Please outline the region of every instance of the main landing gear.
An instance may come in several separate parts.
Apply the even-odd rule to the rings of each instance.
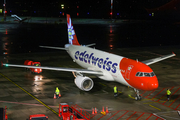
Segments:
[[[142,98],[139,94],[139,90],[138,90],[134,88],[134,90],[136,94],[135,100],[141,100]]]

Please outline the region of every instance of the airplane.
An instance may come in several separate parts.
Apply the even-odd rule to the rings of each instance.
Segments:
[[[50,70],[63,71],[72,72],[75,77],[74,81],[77,87],[82,90],[85,91],[89,91],[93,88],[94,84],[93,80],[89,77],[84,75],[87,74],[92,74],[103,80],[108,81],[114,81],[130,87],[133,88],[136,94],[135,100],[141,100],[141,97],[139,93],[139,90],[150,91],[157,89],[159,84],[158,85],[158,80],[155,74],[151,68],[148,65],[158,62],[171,57],[175,56],[175,54],[174,53],[166,55],[152,59],[140,62],[141,61],[135,60],[134,60],[121,56],[110,53],[93,48],[89,47],[95,44],[90,44],[85,46],[79,44],[73,25],[69,14],[67,14],[67,22],[68,38],[69,42],[67,45],[66,43],[64,48],[59,47],[45,46],[41,46],[39,47],[46,48],[62,50],[66,50],[73,60],[75,62],[85,69],[72,68],[54,67],[47,67],[39,66],[41,67],[34,66],[22,65],[6,64],[2,63],[2,65],[7,66],[19,67],[32,68],[38,68]]]
[[[16,20],[14,21],[18,21],[20,23],[25,21],[26,20],[32,19],[29,17],[27,17],[23,19],[19,17],[16,15],[11,15],[11,17],[12,17]]]

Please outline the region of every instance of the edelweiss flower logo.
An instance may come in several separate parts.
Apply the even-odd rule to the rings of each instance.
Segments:
[[[69,19],[69,23],[71,24],[68,24],[68,33],[69,43],[72,44],[72,43],[73,38],[74,40],[73,35],[75,35],[75,33],[73,27],[71,23],[71,19]]]
[[[128,70],[131,70],[133,68],[129,67],[128,66]]]

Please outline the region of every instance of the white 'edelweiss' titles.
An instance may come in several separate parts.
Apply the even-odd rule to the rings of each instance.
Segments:
[[[119,64],[115,63],[112,63],[112,61],[110,61],[108,57],[104,60],[103,58],[99,58],[94,56],[94,53],[88,54],[86,53],[87,51],[82,52],[78,51],[76,51],[75,54],[75,59],[82,61],[86,63],[87,63],[91,64],[90,63],[96,66],[98,66],[98,67],[108,71],[110,71],[114,73],[116,73],[116,66]]]

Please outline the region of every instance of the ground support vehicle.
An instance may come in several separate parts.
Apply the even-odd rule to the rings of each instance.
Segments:
[[[48,120],[48,116],[47,116],[44,114],[33,114],[35,115],[31,115],[30,114],[29,119],[26,120]]]
[[[24,65],[37,66],[37,67],[42,65],[41,64],[40,62],[36,62],[28,60],[27,59],[24,63]],[[26,71],[28,69],[33,73],[41,73],[42,71],[42,69],[40,68],[26,68]]]
[[[8,120],[7,111],[7,107],[5,105],[5,108],[0,108],[0,120]]]
[[[62,120],[90,120],[90,114],[77,105],[78,104],[70,106],[66,103],[60,103],[59,106],[59,116],[61,119]]]

